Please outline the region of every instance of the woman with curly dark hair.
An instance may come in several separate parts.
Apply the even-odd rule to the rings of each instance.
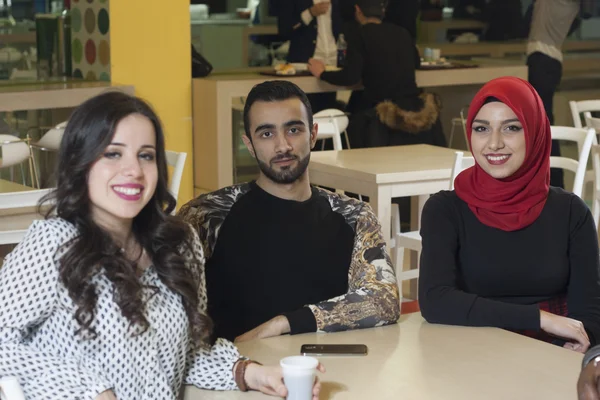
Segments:
[[[233,344],[221,339],[209,344],[212,323],[205,313],[204,257],[197,233],[178,218],[169,215],[177,203],[166,187],[168,178],[163,131],[157,115],[143,100],[118,92],[108,92],[87,101],[75,110],[65,130],[59,153],[56,189],[46,201],[52,201],[52,209],[45,220],[34,222],[20,244],[8,255],[0,272],[0,376],[17,376],[27,399],[177,399],[184,383],[210,389],[255,389],[270,394],[286,396],[279,367],[265,367],[241,357]],[[317,382],[314,392],[318,397],[319,387]]]

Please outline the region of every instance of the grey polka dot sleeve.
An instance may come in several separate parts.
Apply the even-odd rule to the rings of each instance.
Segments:
[[[67,236],[64,231],[59,233],[43,222],[35,222],[29,230],[23,241],[8,255],[0,272],[0,376],[17,376],[27,399],[92,399],[103,391],[112,388],[110,381],[100,373],[100,365],[92,359],[82,363],[74,349],[64,349],[60,355],[59,348],[64,339],[62,331],[44,324],[60,307],[57,293],[58,271],[54,263],[54,255],[58,248],[61,238]],[[47,337],[46,346],[32,346],[26,343],[32,335],[42,335]],[[69,326],[69,322],[62,319],[54,319],[52,325],[61,324]]]
[[[0,272],[0,377],[13,376],[18,378],[27,399],[56,399],[93,400],[100,393],[108,389],[113,390],[119,400],[176,400],[184,384],[192,384],[205,389],[235,389],[232,368],[239,355],[233,343],[220,340],[210,349],[191,354],[187,329],[188,321],[181,298],[164,285],[151,265],[140,278],[143,285],[157,287],[156,294],[149,290],[142,294],[146,301],[146,315],[151,326],[146,332],[136,335],[114,301],[112,284],[102,273],[92,279],[98,296],[95,319],[92,326],[97,332],[97,338],[86,339],[74,334],[79,327],[74,319],[75,306],[58,277],[59,260],[65,250],[63,245],[76,236],[78,232],[72,224],[60,219],[34,222],[23,240],[6,258]],[[205,307],[204,260],[199,240],[194,237],[194,254],[185,255],[202,261],[193,265],[198,279],[201,304]]]
[[[185,384],[190,384],[204,389],[231,390],[237,389],[233,375],[233,366],[240,356],[236,347],[230,342],[224,339],[218,339],[211,350],[204,349],[188,355],[188,369],[185,380]],[[195,229],[190,227],[193,237],[193,254],[188,254],[186,257],[203,261],[199,264],[202,268],[191,269],[199,283],[198,291],[200,311],[206,314],[207,304],[207,299],[204,268],[205,260],[203,251],[199,237]]]

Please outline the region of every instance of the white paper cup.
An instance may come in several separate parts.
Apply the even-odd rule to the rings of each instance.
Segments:
[[[435,61],[439,61],[441,57],[441,49],[437,48],[433,48],[435,49],[432,49],[432,59]]]
[[[0,379],[0,400],[25,400],[24,395],[18,380],[16,377],[7,377]]]
[[[312,395],[316,372],[319,362],[316,358],[304,356],[292,356],[281,359],[280,364],[283,370],[284,382],[288,391],[287,400],[312,400]]]

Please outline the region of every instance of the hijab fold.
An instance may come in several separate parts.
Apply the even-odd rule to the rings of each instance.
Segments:
[[[523,165],[512,175],[503,179],[496,179],[486,173],[478,164],[460,173],[455,180],[455,191],[459,198],[466,202],[479,221],[486,225],[506,231],[515,231],[531,225],[541,214],[549,193],[551,137],[550,124],[539,96],[535,90],[527,81],[514,77],[501,77],[488,82],[476,95],[470,105],[466,127],[469,144],[471,140],[472,124],[477,114],[488,98],[493,97],[510,107],[523,126],[526,146],[526,153]]]

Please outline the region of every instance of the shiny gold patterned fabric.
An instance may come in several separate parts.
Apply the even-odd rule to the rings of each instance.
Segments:
[[[398,287],[392,263],[387,252],[379,221],[369,205],[358,200],[318,188],[319,195],[327,198],[333,211],[342,215],[355,232],[354,248],[348,275],[348,292],[343,295],[308,306],[315,316],[318,332],[330,332],[379,326],[395,323],[400,316]],[[246,193],[250,190],[250,185],[246,183],[228,187],[199,197],[182,207],[179,214],[198,231],[203,246],[206,259],[210,258],[216,245],[220,228],[233,205]]]

